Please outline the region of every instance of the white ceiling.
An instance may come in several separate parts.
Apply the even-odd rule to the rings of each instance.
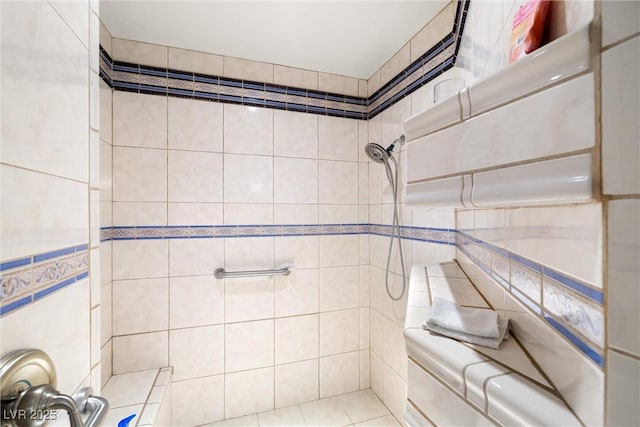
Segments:
[[[367,79],[378,69],[447,4],[449,0],[389,0],[379,1],[357,0],[338,1],[298,0],[281,1],[269,0],[256,1],[188,0],[101,0],[100,7],[101,18],[114,37],[129,39],[295,67]]]

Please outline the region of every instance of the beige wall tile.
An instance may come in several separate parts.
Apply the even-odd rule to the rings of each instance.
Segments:
[[[142,148],[114,147],[113,152],[113,201],[144,201],[167,202],[167,150]]]
[[[602,61],[602,143],[603,191],[607,194],[635,194],[640,193],[640,127],[637,118],[640,114],[640,84],[637,77],[640,73],[640,37],[636,37],[603,53]]]
[[[404,331],[403,327],[388,319],[383,316],[383,330],[382,334],[383,340],[383,352],[382,357],[385,364],[389,366],[402,378],[406,380],[407,372],[407,357],[404,342]]]
[[[100,74],[100,26],[102,25],[100,22],[100,18],[98,18],[98,13],[91,11],[89,14],[89,45],[88,43],[89,51],[89,63],[92,71]]]
[[[199,378],[173,382],[171,385],[172,409],[172,417],[171,425],[199,425],[221,420],[224,418],[225,381],[223,375],[216,375]]]
[[[248,322],[229,324],[225,324],[225,372],[231,372],[244,371],[248,369],[260,368],[274,365],[274,320],[263,320],[261,321]]]
[[[321,398],[345,393],[358,390],[359,388],[359,352],[353,352],[334,355],[320,358],[320,396]]]
[[[225,417],[231,418],[272,409],[274,406],[274,367],[266,368],[234,373],[225,375],[225,396],[224,400],[225,408]]]
[[[383,364],[384,403],[394,416],[399,419],[403,418],[407,391],[407,385],[405,380],[386,364]]]
[[[321,313],[319,321],[320,329],[320,337],[319,352],[320,356],[326,356],[354,351],[358,349],[358,320],[359,316],[357,308],[350,310],[344,310]]]
[[[319,236],[294,236],[290,237],[275,237],[275,265],[279,265],[282,263],[293,263],[297,269],[317,268],[319,263],[318,257],[319,245]]]
[[[223,198],[223,158],[222,154],[185,151],[168,150],[168,200],[172,202],[222,202]],[[204,181],[207,185],[201,185]]]
[[[513,209],[507,210],[507,249],[535,260],[563,272],[569,273],[598,287],[602,287],[602,234],[602,207],[598,204],[560,207]]]
[[[224,203],[224,218],[223,223],[233,225],[273,224],[273,204],[269,203]]]
[[[87,279],[59,291],[36,303],[16,311],[2,318],[2,327],[0,331],[0,339],[2,343],[3,352],[25,348],[39,348],[48,354],[54,362],[58,376],[58,386],[63,390],[76,390],[90,373],[90,351],[89,280]],[[57,328],[47,327],[55,317]],[[59,309],[65,307],[64,311]]]
[[[274,65],[274,84],[296,87],[309,89],[318,90],[318,72],[296,68],[278,65]]]
[[[304,361],[276,366],[275,369],[275,408],[288,406],[318,398],[318,385],[319,381],[318,370],[319,363],[317,358]]]
[[[3,19],[3,44],[12,48],[3,50],[3,87],[2,99],[3,123],[0,137],[4,143],[2,149],[2,162],[86,182],[88,176],[89,76],[89,51],[69,29],[73,22],[65,23],[49,3],[29,2],[3,3],[3,16],[8,17]],[[86,4],[66,5],[62,2],[56,2],[55,7],[65,10],[61,14],[72,21],[76,20],[78,11],[87,11],[85,22],[88,26],[88,9]],[[24,54],[24,52],[56,52],[66,60],[58,60],[55,55]],[[42,76],[42,69],[58,77],[49,79]],[[64,109],[59,103],[64,98]],[[37,27],[40,31],[31,31]]]
[[[318,161],[313,159],[301,159],[274,157],[274,203],[317,203],[318,199]]]
[[[190,202],[186,203],[168,202],[168,225],[208,225],[221,224],[223,221],[223,203],[196,203]]]
[[[312,114],[283,111],[274,111],[274,153],[276,156],[291,157],[318,158],[318,116]]]
[[[358,96],[361,97],[368,97],[368,84],[367,80],[363,79],[359,79],[358,84]]]
[[[349,266],[357,266],[359,263],[358,254],[359,256],[359,242],[358,235],[337,235],[335,236],[319,236],[319,267],[326,267]]]
[[[607,404],[608,408],[607,413],[607,419],[604,425],[634,425],[640,417],[640,410],[636,404],[640,397],[640,393],[637,386],[640,379],[640,361],[614,351],[609,351],[607,355],[608,361],[607,390],[608,395]]]
[[[318,206],[319,210],[319,223],[328,224],[349,224],[358,222],[358,205],[348,205],[323,204]]]
[[[157,240],[122,240],[113,242],[113,278],[117,280],[162,277],[168,277],[168,257],[169,241]]]
[[[397,53],[392,56],[390,60],[381,67],[380,72],[380,80],[382,86],[388,82],[411,63],[410,58],[410,44],[406,43]]]
[[[99,39],[100,46],[102,46],[109,55],[113,58],[112,51],[112,37],[110,33],[100,20],[100,28],[99,33],[100,41]]]
[[[225,279],[225,323],[257,320],[270,318],[274,317],[274,280],[268,277],[258,281],[249,279]]]
[[[359,90],[359,82],[357,78],[350,77],[327,73],[320,72],[318,75],[318,89],[322,91],[353,96],[358,96]]]
[[[131,40],[127,40],[118,38],[112,38],[112,49],[113,53],[112,58],[115,60],[145,65],[167,68],[168,64],[168,48],[164,46],[139,42]]]
[[[112,284],[110,281],[107,285],[102,285],[100,289],[101,315],[101,344],[103,348],[111,340],[112,336]]]
[[[640,5],[638,2],[616,1],[608,1],[602,3],[602,44],[605,46],[612,44],[628,36],[638,32],[640,28]]]
[[[216,268],[224,265],[224,241],[220,239],[170,239],[169,244],[170,255],[169,274],[172,277],[178,276],[211,275]]]
[[[638,312],[638,301],[640,301],[640,268],[637,261],[640,257],[640,227],[638,219],[640,215],[640,200],[616,200],[608,203],[608,258],[609,262],[608,271],[608,345],[623,350],[633,355],[640,356],[640,338],[636,328],[630,326],[640,324],[640,316]]]
[[[168,49],[168,66],[170,69],[194,72],[204,74],[219,76],[223,75],[223,57],[219,55],[215,55],[206,53],[170,47]]]
[[[171,277],[170,282],[169,300],[170,326],[173,329],[220,324],[224,323],[224,282],[216,279],[211,275]]]
[[[225,77],[269,83],[274,83],[274,66],[272,64],[225,56],[224,59],[224,69],[223,74]]]
[[[358,167],[357,163],[321,160],[319,163],[319,203],[352,204],[357,204],[357,188],[356,184],[358,175]]]
[[[294,224],[298,223],[313,224],[318,222],[318,205],[314,204],[274,204],[274,223],[279,224]]]
[[[113,125],[112,104],[113,90],[107,86],[105,82],[101,80],[100,83],[100,121],[101,125],[100,132],[100,139],[110,144],[112,143],[112,133]]]
[[[253,203],[273,203],[273,161],[272,157],[260,156],[238,155],[224,154],[224,202]]]
[[[164,367],[168,365],[168,331],[122,336],[113,338],[113,375]]]
[[[225,247],[225,269],[230,271],[237,270],[256,270],[273,268],[274,252],[274,237],[266,237],[258,239],[250,237],[225,239],[224,243]]]
[[[368,96],[372,96],[382,85],[383,84],[381,81],[380,70],[378,70],[369,78],[367,82]]]
[[[169,362],[173,369],[172,381],[177,381],[188,379],[224,373],[224,326],[208,326],[175,330],[169,331],[169,350],[170,358]]]
[[[324,268],[320,269],[319,285],[320,287],[320,311],[326,311],[358,307],[359,301],[359,285],[358,274],[359,270],[357,266],[349,266],[347,267],[338,267]]]
[[[354,120],[341,118],[320,116],[318,129],[319,131],[319,158],[330,160],[358,161],[358,122]]]
[[[156,279],[145,279],[118,281],[113,281],[113,335],[123,335],[150,332],[168,329],[169,321],[169,312],[168,308],[169,294],[168,290],[169,284],[167,278],[158,278]]]
[[[89,230],[89,205],[87,184],[56,177],[6,165],[0,165],[0,175],[2,183],[2,200],[10,200],[12,203],[2,203],[0,210],[0,235],[0,250],[3,260],[45,252],[86,242]]]
[[[112,350],[111,346],[112,342],[110,339],[107,344],[103,345],[101,349],[101,376],[100,380],[103,387],[112,375]]]
[[[61,0],[54,0],[50,3],[64,21],[85,46],[89,46],[89,22],[88,18],[89,12],[89,3],[85,1],[81,2],[80,1],[72,2]]]
[[[167,106],[168,98],[160,96],[140,94],[118,91],[114,91],[113,96],[113,144],[120,146],[155,148],[167,148]]]
[[[273,110],[261,108],[232,105],[233,104],[224,104],[224,149],[225,153],[249,154],[257,154],[268,155],[273,154]]]
[[[168,145],[169,149],[217,152],[223,152],[223,104],[217,103],[169,97],[168,102]]]
[[[167,225],[167,207],[166,203],[160,202],[115,202],[112,207],[113,211],[113,223],[119,226],[132,226]]]
[[[275,294],[275,313],[276,317],[313,313],[318,312],[318,269],[295,269],[292,273],[287,276],[276,277]]]
[[[370,377],[371,388],[378,397],[381,398],[383,397],[383,363],[380,357],[374,352],[370,350],[370,360],[371,372],[370,370],[371,379]]]
[[[317,314],[312,315],[288,317],[275,320],[275,364],[277,365],[311,359],[317,359],[318,353],[319,319]]]

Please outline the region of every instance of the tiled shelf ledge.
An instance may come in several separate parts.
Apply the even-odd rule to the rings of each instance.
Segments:
[[[105,427],[118,425],[120,421],[130,416],[135,415],[129,423],[129,427],[147,427],[167,425],[171,425],[170,381],[172,374],[172,367],[161,368],[123,374],[112,376],[102,390],[102,396],[109,401],[109,410],[100,425]]]
[[[558,395],[559,394],[532,362],[518,342],[513,338],[503,342],[498,350],[460,342],[452,339],[432,334],[421,328],[433,298],[438,297],[449,299],[462,306],[477,307],[489,307],[483,297],[467,278],[455,261],[431,266],[415,265],[411,271],[405,330],[408,358],[408,400],[405,418],[410,425],[489,425],[552,425],[577,426],[582,424]]]
[[[407,204],[413,207],[494,207],[588,202],[598,198],[596,186],[597,156],[592,155],[596,142],[596,125],[595,84],[592,64],[593,46],[598,45],[596,24],[592,23],[546,45],[495,74],[466,88],[428,109],[411,117],[403,123],[409,141],[407,149]]]
[[[595,42],[596,25],[592,23],[541,47],[531,54],[515,62],[493,75],[479,81],[426,110],[410,117],[404,123],[407,140],[413,140],[451,125],[474,117],[503,105],[571,78],[591,68],[591,47]]]

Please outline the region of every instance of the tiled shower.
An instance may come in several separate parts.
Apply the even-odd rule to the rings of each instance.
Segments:
[[[456,76],[471,84],[506,66],[511,20],[520,2],[451,2],[392,58],[367,80],[115,38],[100,21],[98,1],[74,2],[2,2],[3,83],[1,276],[2,286],[1,353],[28,346],[45,349],[57,364],[60,389],[69,392],[89,383],[97,391],[114,375],[172,366],[171,390],[173,425],[199,425],[370,388],[401,422],[406,398],[407,364],[403,335],[406,299],[393,303],[384,292],[386,252],[393,212],[392,196],[381,166],[370,162],[362,150],[369,141],[386,145],[403,133],[402,121],[432,105],[434,84]],[[597,73],[601,117],[595,130],[601,161],[601,201],[587,204],[495,209],[410,209],[400,195],[406,265],[457,260],[477,287],[508,315],[527,320],[531,328],[523,332],[548,343],[536,356],[542,365],[558,366],[547,373],[585,425],[622,425],[633,419],[634,377],[640,368],[638,341],[638,155],[637,98],[629,95],[638,84],[638,23],[627,17],[637,10],[635,2],[564,2],[567,33],[595,19],[602,24],[602,52]],[[239,270],[269,269],[290,263],[293,273],[282,278],[214,279],[214,269]],[[589,335],[573,320],[571,309],[586,307],[600,334]],[[569,299],[566,312],[544,304],[545,295],[559,289]],[[402,285],[397,252],[392,261],[392,290]],[[404,146],[399,153],[402,177],[407,156]]]

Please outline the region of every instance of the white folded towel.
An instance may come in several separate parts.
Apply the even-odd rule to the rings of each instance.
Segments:
[[[503,319],[494,310],[478,308],[460,307],[454,302],[440,298],[435,298],[425,322],[423,328],[442,335],[479,345],[497,349],[504,338],[508,329],[508,319]]]

